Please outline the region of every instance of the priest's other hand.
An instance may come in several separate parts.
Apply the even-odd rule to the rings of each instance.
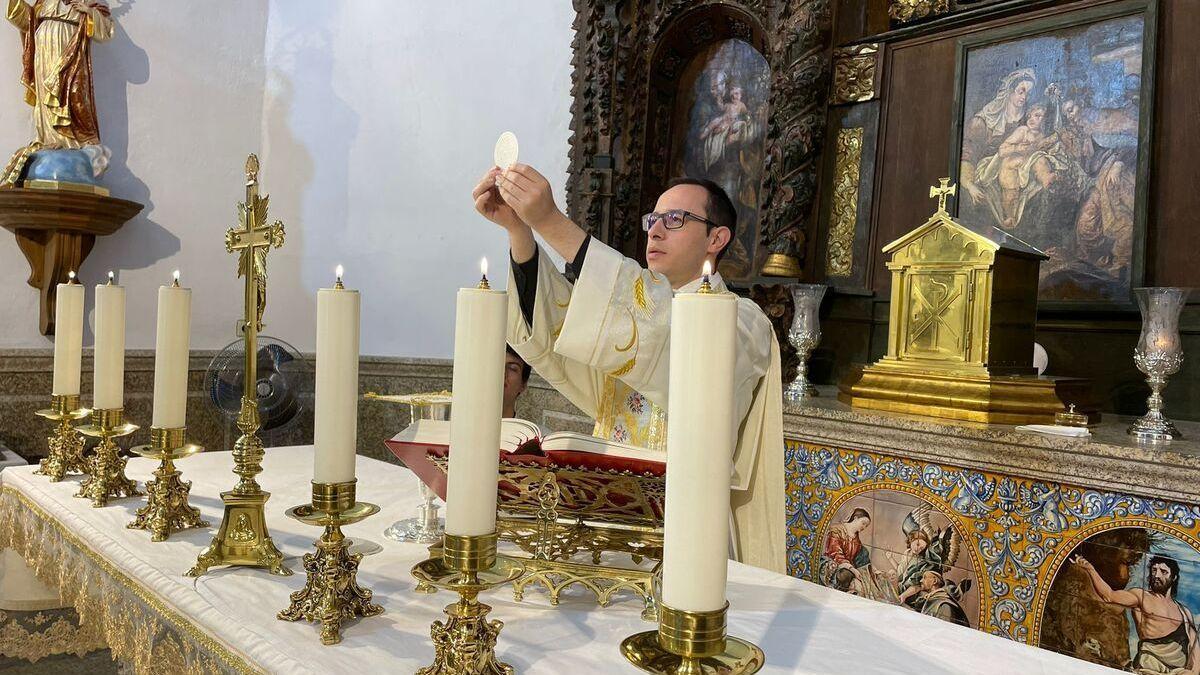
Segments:
[[[472,192],[476,210],[487,219],[499,225],[510,232],[515,229],[528,227],[517,214],[515,210],[502,199],[496,183],[501,171],[498,167],[492,167],[481,179]]]
[[[550,184],[544,176],[530,166],[518,163],[501,172],[496,184],[504,201],[512,207],[520,219],[537,231],[541,225],[551,222],[560,217],[564,217],[555,204]]]

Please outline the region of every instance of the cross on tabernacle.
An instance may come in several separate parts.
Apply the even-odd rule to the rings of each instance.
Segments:
[[[956,194],[957,186],[950,184],[950,178],[939,178],[940,187],[935,187],[931,186],[929,195],[931,199],[935,197],[938,199],[938,212],[946,212],[946,200],[947,196],[951,196]]]

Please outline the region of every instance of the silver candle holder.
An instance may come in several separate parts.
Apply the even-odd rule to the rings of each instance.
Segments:
[[[1191,289],[1174,287],[1152,287],[1134,289],[1144,321],[1134,356],[1134,361],[1139,370],[1146,375],[1151,392],[1148,402],[1148,412],[1137,420],[1127,431],[1141,443],[1163,443],[1182,437],[1177,428],[1162,412],[1163,402],[1162,391],[1169,376],[1177,372],[1182,365],[1183,355],[1178,326],[1179,316]]]
[[[792,402],[801,402],[809,397],[817,395],[817,390],[807,379],[807,361],[812,350],[819,344],[821,337],[819,310],[827,286],[819,284],[794,284],[791,289],[795,306],[793,322],[789,332],[789,340],[797,351],[798,361],[795,378],[785,390],[785,398]]]

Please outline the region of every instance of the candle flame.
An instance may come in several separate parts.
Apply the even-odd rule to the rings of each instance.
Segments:
[[[706,260],[703,265],[702,271],[702,275],[706,277],[710,276],[712,273],[712,265],[710,261]]]
[[[486,277],[488,269],[488,262],[486,257],[482,257],[480,264],[481,276]]]
[[[344,267],[340,264],[336,266],[335,271],[336,276],[334,288],[337,289],[344,289],[342,278],[344,271]]]
[[[108,282],[110,285],[113,284],[115,276],[114,271],[110,270],[108,272]]]
[[[338,279],[342,279],[344,272],[344,266],[340,264],[335,267],[335,274]]]
[[[180,269],[179,271],[178,269],[173,271],[173,280],[177,282],[180,280]]]
[[[69,280],[73,280],[76,278],[76,274],[73,270],[68,272],[68,276]]]

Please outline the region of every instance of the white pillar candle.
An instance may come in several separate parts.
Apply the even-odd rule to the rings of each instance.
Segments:
[[[314,430],[314,483],[340,483],[355,479],[360,331],[360,295],[358,291],[344,288],[341,283],[342,267],[338,266],[336,287],[319,289],[317,306],[316,371]]]
[[[178,286],[179,274],[176,270],[173,284],[159,287],[158,300],[152,426],[156,428],[178,428],[186,426],[187,383],[189,366],[190,318],[191,289]]]
[[[109,284],[95,286],[95,337],[93,383],[93,409],[118,409],[123,407],[125,335],[126,295],[124,287],[113,284],[113,273],[109,271]]]
[[[737,299],[733,294],[680,293],[672,300],[670,348],[662,602],[667,606],[684,611],[714,611],[725,607],[729,538],[730,501],[729,496],[735,430],[733,394],[736,341]]]
[[[495,532],[500,426],[502,414],[507,300],[506,293],[486,288],[465,288],[459,290],[457,297],[452,388],[454,411],[450,423],[450,441],[445,532],[461,536],[485,535]],[[486,276],[486,259],[482,267]]]
[[[70,283],[56,285],[54,361],[52,395],[61,396],[79,395],[80,381],[84,295],[84,287],[75,280],[75,272],[69,272]]]

